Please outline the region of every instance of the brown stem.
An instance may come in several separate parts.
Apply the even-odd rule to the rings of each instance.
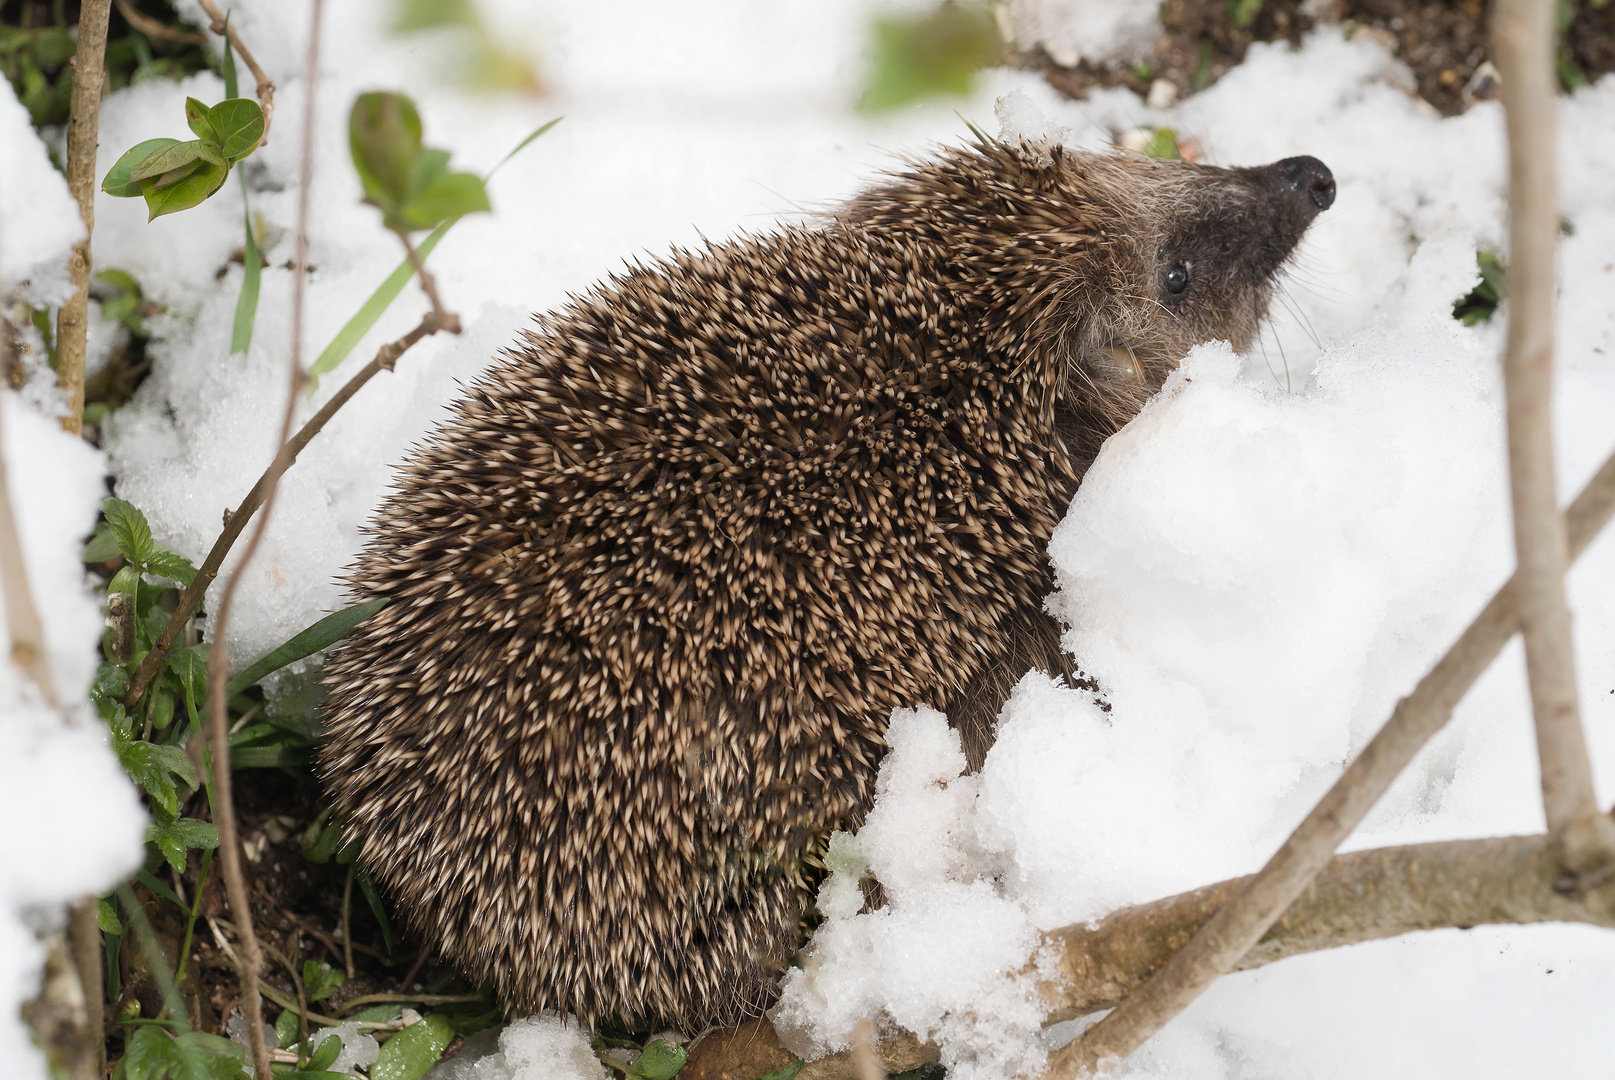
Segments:
[[[1459,700],[1502,649],[1518,627],[1514,598],[1518,573],[1492,599],[1444,657],[1396,707],[1390,719],[1323,798],[1233,902],[1224,906],[1142,987],[1075,1042],[1051,1056],[1051,1076],[1068,1077],[1093,1072],[1102,1060],[1126,1057],[1223,974],[1231,970],[1311,881],[1422,746],[1446,723]],[[1567,513],[1570,557],[1577,558],[1615,510],[1615,456],[1610,456]]]
[[[94,226],[95,178],[99,107],[104,78],[104,58],[111,0],[85,0],[81,7],[73,74],[67,140],[66,174],[70,190],[77,202],[86,236],[74,246],[69,266],[74,293],[57,314],[57,382],[68,398],[68,411],[61,421],[63,429],[77,435],[82,429],[87,331],[88,290],[91,266],[91,238]]]
[[[1579,712],[1571,624],[1563,584],[1566,556],[1564,525],[1557,511],[1551,400],[1555,290],[1555,253],[1559,224],[1556,193],[1555,100],[1556,77],[1552,60],[1555,8],[1549,0],[1497,0],[1492,25],[1495,56],[1500,72],[1509,148],[1509,293],[1505,372],[1511,488],[1519,583],[1517,599],[1535,720],[1545,815],[1551,832],[1562,834],[1576,826],[1592,842],[1567,849],[1572,873],[1606,872],[1615,857],[1615,828],[1604,822],[1601,846],[1586,825],[1600,819]]]
[[[314,144],[314,126],[322,0],[313,0],[306,67],[306,96],[300,160],[288,385],[277,454],[263,498],[263,511],[233,574],[225,584],[212,628],[212,645],[208,655],[209,737],[213,753],[215,818],[219,830],[222,870],[240,944],[239,970],[242,984],[242,1000],[257,1080],[272,1080],[270,1055],[264,1033],[259,977],[262,967],[262,951],[253,928],[249,897],[241,864],[231,785],[228,709],[225,691],[230,673],[228,646],[229,616],[242,575],[260,545],[273,510],[279,478],[289,466],[288,443],[304,373],[301,353]]]
[[[349,864],[343,894],[341,920],[342,920],[343,942],[342,952],[345,969],[346,978],[352,981],[355,977],[355,968],[353,958],[351,919],[351,904],[354,875],[354,864]]]
[[[458,335],[462,331],[458,316],[445,310],[441,302],[434,276],[429,272],[405,230],[395,229],[394,233],[398,236],[405,249],[410,262],[422,289],[432,306],[432,313],[436,317],[439,329]]]
[[[202,44],[207,40],[202,34],[174,29],[151,17],[140,12],[127,0],[114,0],[119,13],[132,28],[150,38],[171,41],[183,44]]]
[[[66,935],[85,1003],[85,1022],[82,1037],[83,1047],[74,1079],[99,1080],[105,1075],[105,1028],[104,1017],[105,989],[103,981],[102,935],[98,915],[99,900],[94,896],[86,896],[70,906]]]
[[[228,23],[225,15],[213,0],[199,0],[200,5],[211,21],[209,29],[220,37],[227,34],[234,49],[256,79],[256,92],[264,118],[264,132],[258,146],[267,145],[274,109],[274,94],[276,87],[243,43],[237,29]],[[311,92],[317,74],[311,69],[308,73],[308,81]]]
[[[172,614],[136,672],[125,704],[132,710],[161,667],[161,663],[198,607],[224,560],[280,476],[297,460],[299,454],[330,420],[375,374],[392,370],[399,358],[417,342],[439,330],[435,316],[429,312],[412,331],[380,348],[374,359],[357,373],[288,440],[236,510],[228,512],[223,530],[204,560],[190,586],[181,595]]]

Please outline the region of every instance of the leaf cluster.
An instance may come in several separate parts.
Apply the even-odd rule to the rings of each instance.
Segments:
[[[381,209],[386,227],[401,232],[434,228],[448,219],[491,209],[482,179],[473,174],[450,172],[448,152],[423,146],[421,118],[413,102],[405,95],[388,92],[372,92],[359,95],[350,113],[349,136],[351,156],[362,185],[366,202]]]
[[[191,1030],[172,1036],[159,1024],[140,1025],[129,1039],[126,1051],[113,1070],[112,1080],[238,1080],[242,1075],[246,1054],[241,1046],[227,1038]]]
[[[198,205],[221,188],[233,165],[253,153],[265,133],[264,115],[257,101],[232,96],[211,107],[194,98],[186,98],[186,122],[197,138],[185,141],[168,138],[148,139],[125,152],[105,175],[101,190],[115,197],[143,197],[148,205],[149,220]]]

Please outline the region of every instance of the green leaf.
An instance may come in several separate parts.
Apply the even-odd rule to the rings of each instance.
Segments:
[[[142,181],[142,191],[148,207],[148,222],[162,216],[194,207],[204,201],[221,187],[228,174],[228,166],[204,161],[199,167],[170,185],[159,187],[157,181],[149,180]]]
[[[398,0],[392,30],[399,33],[448,26],[477,27],[479,23],[476,10],[471,0]]]
[[[198,1031],[189,1031],[179,1036],[174,1043],[175,1066],[172,1071],[173,1080],[242,1080],[246,1050],[230,1039]]]
[[[125,668],[109,663],[103,663],[98,666],[91,688],[91,700],[106,700],[121,699],[128,691],[130,684],[130,676]]]
[[[434,1013],[403,1029],[382,1046],[379,1058],[370,1071],[370,1080],[419,1080],[437,1061],[453,1037],[453,1029],[449,1019]]]
[[[148,716],[154,728],[160,731],[166,729],[172,721],[175,709],[175,697],[169,690],[163,688],[155,691],[151,698],[152,702]]]
[[[392,937],[389,920],[381,897],[375,885],[362,866],[355,866],[355,881],[369,905],[382,933],[385,949],[390,955],[392,951]]]
[[[1231,20],[1236,28],[1241,30],[1248,29],[1253,23],[1263,8],[1264,0],[1227,0],[1227,5]]]
[[[243,250],[243,279],[232,328],[231,355],[244,355],[250,351],[260,289],[262,262],[253,228],[245,176],[244,172],[240,177],[245,227]]]
[[[140,869],[135,875],[135,879],[160,897],[167,900],[188,914],[189,908],[172,889],[165,885],[151,873],[144,869]]]
[[[240,161],[255,151],[264,134],[265,124],[261,107],[256,101],[246,98],[229,98],[210,108],[208,117],[218,136],[217,141],[223,155],[232,162]]]
[[[297,634],[233,678],[227,688],[227,696],[235,696],[275,671],[328,647],[345,637],[388,603],[390,598],[382,597],[351,606],[323,618]]]
[[[188,586],[194,578],[197,571],[191,562],[185,557],[165,548],[157,547],[151,558],[147,561],[145,569],[148,573],[175,581],[182,587]]]
[[[948,4],[920,16],[879,17],[873,22],[873,65],[859,108],[871,112],[888,110],[933,93],[963,94],[969,92],[977,71],[1002,59],[1004,45],[994,17],[984,6]]]
[[[1170,160],[1180,160],[1180,153],[1175,129],[1168,127],[1159,127],[1154,129],[1142,150],[1145,155],[1156,158]]]
[[[155,152],[131,170],[129,177],[132,181],[153,180],[158,188],[167,187],[207,163],[222,166],[226,164],[216,144],[209,140],[199,139],[174,144]]]
[[[205,701],[207,680],[206,661],[198,651],[202,646],[171,650],[165,659],[165,666],[178,680],[180,689],[192,702],[199,703]]]
[[[107,526],[113,531],[120,553],[131,563],[144,564],[159,550],[150,531],[149,525],[143,513],[127,501],[115,498],[107,498],[101,503]]]
[[[217,829],[213,824],[193,819],[182,818],[169,823],[155,823],[147,827],[145,840],[155,844],[164,857],[176,871],[183,872],[186,865],[186,853],[191,848],[217,848],[219,841]]]
[[[371,92],[358,96],[350,113],[350,152],[367,200],[387,210],[404,202],[410,194],[421,149],[422,127],[418,112],[408,96],[387,92]]]
[[[123,1064],[127,1080],[162,1080],[176,1060],[173,1040],[157,1025],[142,1025],[129,1037],[124,1055]]]
[[[806,1060],[798,1060],[763,1076],[758,1080],[793,1080],[802,1071],[806,1064]]]
[[[179,140],[168,138],[158,138],[141,142],[122,155],[107,173],[103,181],[102,190],[109,195],[117,197],[136,197],[142,194],[141,186],[130,178],[132,169],[157,152],[178,144]]]
[[[400,210],[400,217],[407,227],[414,229],[434,228],[448,218],[456,218],[472,212],[485,212],[491,209],[483,181],[474,175],[467,173],[451,173],[436,179],[409,200]]]
[[[236,770],[250,768],[298,768],[308,765],[312,759],[311,749],[307,747],[268,746],[264,747],[249,747],[231,751],[230,759],[231,768]]]
[[[343,1044],[342,1039],[334,1034],[323,1039],[310,1057],[308,1064],[308,1071],[325,1071],[334,1062],[341,1052]],[[320,998],[311,998],[312,1001]]]
[[[105,522],[98,524],[95,532],[81,553],[81,560],[86,563],[94,564],[103,563],[119,557],[121,553],[118,537]]]
[[[172,816],[178,813],[178,791],[171,777],[178,776],[193,790],[199,785],[193,765],[185,752],[177,747],[151,743],[129,738],[122,748],[115,746],[121,763],[134,782],[146,791]]]
[[[209,107],[198,99],[187,97],[185,104],[187,124],[199,138],[219,145],[223,141],[209,120]],[[131,177],[135,179],[140,179],[136,176]]]
[[[303,966],[302,977],[306,994],[308,1000],[317,1002],[329,997],[339,985],[346,981],[346,972],[334,969],[329,964],[322,964],[313,960],[306,960]],[[324,1068],[329,1062],[312,1067]]]
[[[687,1055],[683,1048],[658,1038],[648,1043],[643,1051],[627,1069],[628,1075],[646,1080],[671,1080],[684,1066]]]
[[[284,1009],[275,1022],[273,1030],[278,1048],[288,1048],[296,1038],[300,1030],[299,1017],[296,1011],[291,1009]]]
[[[310,392],[317,385],[318,377],[335,369],[352,350],[402,291],[414,275],[413,265],[406,257],[379,287],[322,352],[310,369]],[[558,124],[562,118],[558,117],[547,122],[529,134],[509,152],[484,178],[485,184],[501,168],[534,141]],[[457,218],[442,223],[417,246],[417,254],[423,262],[456,222]]]
[[[99,897],[98,902],[97,914],[99,928],[105,933],[116,935],[121,935],[123,928],[117,916],[115,907],[107,897]]]

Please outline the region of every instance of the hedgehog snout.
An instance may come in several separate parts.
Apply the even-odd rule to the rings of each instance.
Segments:
[[[1273,168],[1282,175],[1295,195],[1309,203],[1314,213],[1329,209],[1334,201],[1336,193],[1336,184],[1331,171],[1322,161],[1310,156],[1299,156],[1280,160]]]

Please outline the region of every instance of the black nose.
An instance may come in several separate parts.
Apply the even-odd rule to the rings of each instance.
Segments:
[[[1275,165],[1297,192],[1304,192],[1319,211],[1328,209],[1335,199],[1336,189],[1335,181],[1329,168],[1316,158],[1309,156],[1300,156],[1282,160]]]

